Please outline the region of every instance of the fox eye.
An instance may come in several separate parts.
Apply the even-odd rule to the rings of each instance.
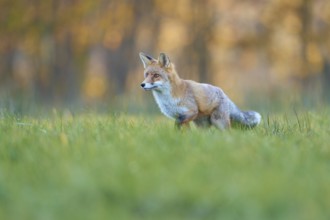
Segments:
[[[158,74],[154,74],[155,79],[156,78],[160,77],[160,75]]]

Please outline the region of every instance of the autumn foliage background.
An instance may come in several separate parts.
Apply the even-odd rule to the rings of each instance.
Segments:
[[[180,0],[156,1],[146,0],[107,0],[0,0],[0,105],[14,111],[22,111],[29,106],[105,106],[110,110],[119,106],[144,106],[152,98],[138,87],[143,78],[143,69],[137,53],[141,51],[157,57],[160,52],[166,52],[175,64],[181,77],[214,84],[222,87],[235,102],[250,106],[252,102],[262,106],[270,106],[275,103],[291,103],[298,100],[310,104],[330,102],[330,1],[326,0],[238,0],[232,1],[220,0]]]

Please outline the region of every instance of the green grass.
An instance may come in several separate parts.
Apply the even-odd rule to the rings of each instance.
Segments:
[[[204,130],[193,128],[188,131],[181,132],[174,129],[173,122],[163,117],[116,115],[83,114],[72,116],[68,114],[61,115],[57,114],[47,118],[35,117],[18,117],[3,113],[0,117],[0,219],[43,219],[246,219],[250,220],[284,219],[330,219],[330,128],[329,109],[315,112],[293,112],[285,114],[269,115],[264,114],[264,121],[257,129],[244,131],[236,130],[221,132],[214,129]]]

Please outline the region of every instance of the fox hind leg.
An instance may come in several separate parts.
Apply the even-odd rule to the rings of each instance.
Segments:
[[[231,127],[230,118],[229,112],[224,109],[221,109],[219,106],[211,115],[210,120],[212,124],[213,125],[217,128],[221,130],[223,130],[227,129]]]

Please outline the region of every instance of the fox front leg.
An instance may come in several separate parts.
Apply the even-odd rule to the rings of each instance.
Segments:
[[[179,114],[176,118],[175,123],[175,127],[178,129],[184,128],[182,127],[190,128],[189,122],[194,120],[197,116],[196,114],[184,115]]]
[[[175,128],[181,130],[183,128],[190,128],[189,122],[186,122],[184,123],[176,119],[175,122]]]

